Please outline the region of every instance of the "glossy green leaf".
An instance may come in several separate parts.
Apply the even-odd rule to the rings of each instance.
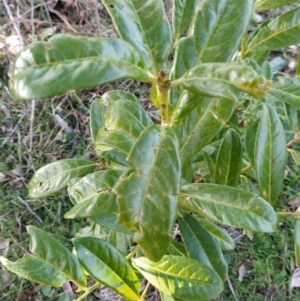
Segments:
[[[108,214],[95,217],[93,219],[96,223],[107,228],[120,232],[133,235],[134,234],[134,230],[133,229],[129,230],[121,226],[116,224],[117,219],[118,217],[116,213],[110,213],[112,214]]]
[[[202,64],[193,68],[187,72],[182,81],[183,87],[189,91],[202,96],[215,97],[220,97],[238,101],[240,96],[240,91],[245,92],[258,99],[262,98],[265,94],[269,86],[269,82],[265,80],[265,78],[258,74],[251,68],[247,66],[234,63],[208,63],[206,64]]]
[[[127,100],[131,100],[137,103],[139,103],[139,102],[136,97],[132,94],[128,92],[120,90],[113,90],[107,92],[103,94],[101,98],[96,98],[92,103],[90,109],[90,129],[93,142],[95,142],[97,135],[99,131],[104,125],[104,117],[110,104],[120,99]]]
[[[290,153],[296,165],[300,165],[300,152],[298,151],[292,150],[294,149],[289,149],[289,153]]]
[[[212,158],[210,154],[204,149],[206,148],[202,149],[202,153],[207,166],[209,171],[211,181],[214,182],[215,167],[215,163]]]
[[[232,129],[228,129],[222,141],[221,145],[219,149],[215,166],[215,172],[214,179],[216,184],[220,184],[230,186],[237,186],[239,179],[241,171],[243,153],[241,139],[239,134],[236,130]]]
[[[255,11],[260,12],[276,8],[282,6],[291,4],[295,3],[299,3],[299,0],[256,0],[254,8]]]
[[[140,136],[131,151],[127,159],[134,165],[135,170],[129,170],[126,175],[122,176],[114,188],[114,191],[118,196],[117,200],[119,208],[119,218],[117,223],[128,228],[134,227],[137,231],[133,239],[139,244],[143,251],[151,260],[156,261],[161,258],[168,248],[176,217],[177,203],[180,181],[180,165],[178,141],[176,136],[172,128],[153,125],[145,130]]]
[[[160,291],[160,293],[161,301],[175,301],[173,297],[169,296],[166,294]]]
[[[269,90],[269,93],[274,96],[278,99],[286,103],[294,108],[299,111],[300,111],[300,91],[299,86],[295,85],[288,85],[280,84],[282,85],[277,85],[273,88]]]
[[[277,218],[276,214],[272,206],[266,201],[255,194],[238,188],[214,184],[201,184],[198,183],[182,186],[182,196],[186,198],[182,202],[183,205],[196,212],[207,217],[216,222],[226,225],[247,230],[263,232],[272,232],[276,229]]]
[[[242,189],[253,193],[255,194],[259,194],[259,192],[257,188],[254,184],[249,177],[242,175],[241,174],[240,181],[240,185]]]
[[[172,240],[169,246],[168,253],[171,255],[183,256],[188,257],[188,254],[186,249],[184,245],[173,240]]]
[[[297,219],[295,226],[294,236],[294,240],[295,258],[295,262],[298,268],[299,266],[300,268],[300,221],[298,220]]]
[[[286,161],[286,143],[285,132],[278,115],[273,107],[269,105],[264,105],[260,122],[258,126],[257,133],[256,169],[257,171],[259,187],[261,196],[271,204],[275,203],[281,191],[284,177],[284,173]]]
[[[177,103],[173,113],[172,115],[171,122],[172,124],[176,124],[184,120],[190,113],[190,112],[194,110],[196,105],[201,102],[203,97],[200,96],[187,91],[183,91],[180,96]]]
[[[206,219],[202,218],[196,218],[198,222],[213,238],[219,245],[222,250],[233,250],[235,246],[235,243],[231,236],[224,230],[215,224]]]
[[[92,276],[94,279],[108,287],[116,293],[129,300],[138,300],[140,285],[138,278],[129,262],[125,259],[125,255],[105,241],[94,237],[81,237],[73,240],[77,255],[80,262],[88,274]]]
[[[27,229],[31,237],[30,250],[32,254],[27,254],[20,260],[16,262],[12,262],[2,257],[1,260],[2,264],[9,270],[28,280],[55,287],[61,287],[65,282],[70,281],[74,282],[79,288],[80,291],[87,285],[86,277],[76,257],[62,244],[60,242],[44,231],[33,226],[28,226]]]
[[[219,62],[227,62],[230,60],[237,49],[246,30],[250,20],[253,6],[253,0],[245,0],[237,2],[236,0],[203,0],[193,22],[190,35],[193,39],[198,55],[198,63]]]
[[[154,123],[141,105],[132,101],[120,99],[112,103],[105,114],[104,123],[104,127],[98,133],[95,143],[95,149],[106,150],[117,149],[118,151],[122,152],[127,156],[132,147],[143,130],[150,125]]]
[[[178,222],[179,222],[180,231],[186,247],[189,257],[199,261],[208,267],[214,270],[220,277],[223,281],[226,279],[228,270],[227,265],[222,252],[218,244],[206,230],[198,223],[196,219],[191,216],[187,214],[183,214],[183,218],[180,218]]]
[[[251,52],[257,52],[268,51],[285,47],[299,43],[300,27],[300,8],[295,9],[290,11],[279,16],[271,21],[264,23],[264,26],[256,33],[248,44],[247,44],[245,53],[247,57]]]
[[[45,98],[69,92],[76,89],[78,90],[92,87],[117,80],[125,79],[129,78],[146,82],[149,80],[145,67],[145,63],[135,48],[128,43],[120,39],[90,38],[61,34],[53,36],[48,42],[36,42],[29,45],[20,52],[15,61],[10,86],[12,96],[16,99],[20,100],[24,99]]]
[[[174,0],[173,4],[172,19],[173,35],[175,42],[182,36],[187,29],[191,21],[191,19],[195,12],[196,8],[201,1],[202,0]]]
[[[145,257],[140,257],[132,260],[134,267],[138,269],[147,280],[159,290],[168,295],[186,301],[198,301],[210,299],[218,295],[223,290],[223,283],[219,276],[212,270],[198,261],[193,259],[179,256],[170,256],[166,255],[158,262],[152,262]]]
[[[180,149],[181,158],[183,163],[187,162],[189,160],[206,145],[210,144],[219,131],[230,118],[235,108],[235,102],[228,99],[216,99],[202,98],[198,104],[195,104],[195,108],[182,123],[175,126],[175,128],[181,144]]]
[[[99,239],[102,239],[122,252],[122,253],[127,254],[129,249],[132,245],[132,240],[133,236],[131,232],[131,234],[127,234],[119,231],[121,227],[117,230],[115,230],[111,227],[107,227],[97,222],[100,217],[99,218],[95,218],[91,219],[94,221],[90,226],[82,228],[81,230],[77,232],[75,237],[95,237]],[[131,231],[126,230],[129,232]]]
[[[118,211],[116,200],[116,196],[112,192],[113,187],[122,173],[122,171],[112,170],[105,171],[99,171],[88,175],[79,180],[77,183],[70,187],[69,191],[69,195],[76,204],[72,208],[72,209],[65,213],[64,218],[68,219],[81,218],[94,217],[108,214],[113,213]]]
[[[164,4],[162,0],[149,1],[131,0],[102,0],[103,5],[104,4],[112,19],[119,36],[133,45],[144,59],[148,68],[151,72],[155,73],[164,68],[165,59],[169,52],[172,45],[172,31],[164,9]]]
[[[254,124],[254,125],[247,129],[246,131],[244,140],[245,144],[245,150],[246,152],[251,165],[254,168],[256,168],[256,162],[257,142],[257,138],[258,124]]]
[[[97,167],[97,163],[88,160],[80,159],[65,159],[63,160],[57,161],[46,165],[39,169],[34,175],[31,179],[28,185],[29,195],[32,198],[40,198],[48,196],[58,191],[67,186],[69,181],[74,178],[83,176],[93,171]]]

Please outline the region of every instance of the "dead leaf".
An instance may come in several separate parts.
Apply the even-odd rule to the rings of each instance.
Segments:
[[[2,256],[6,257],[8,252],[10,241],[7,239],[0,239],[0,249],[2,252]]]
[[[243,264],[239,267],[238,272],[238,279],[241,283],[242,282],[244,277],[245,277],[247,273],[247,269],[245,265]]]
[[[291,296],[292,291],[294,287],[300,287],[300,268],[296,268],[293,273],[289,287],[289,293]]]
[[[288,205],[292,206],[297,207],[300,205],[300,196],[297,197],[292,200],[288,202]]]

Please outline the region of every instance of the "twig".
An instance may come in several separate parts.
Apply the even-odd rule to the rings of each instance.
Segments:
[[[27,203],[27,202],[22,199],[21,197],[17,197],[17,198],[26,208],[29,212],[30,213],[41,223],[43,223],[42,219],[35,213]]]
[[[235,293],[234,289],[230,280],[228,276],[227,278],[227,281],[232,294],[235,300],[235,301],[239,301]]]
[[[52,8],[49,7],[49,9],[48,7],[49,11],[57,15],[65,24],[73,33],[78,34],[79,32],[74,28],[73,28],[69,22],[66,17],[56,10]]]
[[[15,21],[14,20],[14,18],[12,14],[9,6],[8,5],[6,0],[3,0],[3,3],[9,17],[11,21],[14,21],[13,24],[14,28],[16,32],[19,37],[19,41],[23,44],[21,45],[25,45],[19,29]]]
[[[24,113],[19,120],[9,135],[8,135],[0,146],[0,148],[2,148],[12,136],[18,128],[25,116],[27,115],[28,111]]]

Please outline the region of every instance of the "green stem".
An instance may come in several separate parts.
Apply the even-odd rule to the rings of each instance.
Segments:
[[[249,165],[245,167],[241,170],[241,174],[242,174],[251,169],[251,167],[253,166]]]
[[[168,109],[168,90],[162,87],[157,85],[157,95],[160,107],[161,119],[161,124],[167,126],[169,122]]]
[[[127,261],[128,260],[131,259],[140,249],[140,247],[138,246],[136,246],[131,253],[130,253],[125,257]]]
[[[149,289],[151,284],[149,283],[151,282],[148,282],[139,300],[140,301],[144,301],[147,293]]]
[[[90,294],[96,289],[100,287],[101,285],[102,284],[98,282],[96,283],[91,287],[86,289],[85,288],[85,293],[75,300],[76,301],[81,301]]]

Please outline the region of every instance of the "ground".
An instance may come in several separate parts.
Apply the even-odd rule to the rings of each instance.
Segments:
[[[10,96],[7,88],[12,62],[23,41],[26,44],[36,40],[45,40],[53,34],[62,32],[92,36],[104,36],[111,37],[116,35],[107,13],[99,1],[89,0],[42,1],[36,0],[27,0],[15,1],[3,0],[0,4],[0,182],[0,254],[14,260],[18,259],[28,252],[29,238],[25,226],[32,224],[52,233],[62,242],[70,247],[69,240],[85,222],[64,220],[63,215],[71,206],[66,192],[42,200],[32,200],[28,198],[27,189],[28,182],[35,171],[45,164],[63,158],[79,157],[96,158],[91,146],[89,127],[89,106],[93,99],[114,88],[130,91],[140,98],[154,119],[158,117],[149,99],[149,86],[129,80],[108,85],[82,92],[73,92],[61,97],[57,97],[46,101],[34,100],[26,102],[16,102]],[[236,241],[236,250],[224,254],[229,263],[229,277],[224,291],[217,301],[299,300],[300,292],[298,288],[290,289],[290,281],[295,267],[293,249],[293,220],[281,218],[279,230],[275,233],[255,235],[252,241],[244,233],[231,229],[227,229]],[[70,300],[74,294],[72,287],[68,286],[58,290],[31,283],[12,274],[0,267],[0,301],[15,300],[58,300],[63,301]],[[278,211],[293,210],[299,206],[299,167],[290,162],[286,172],[285,187],[278,205]],[[283,51],[271,53],[274,67],[279,73],[290,74],[294,73],[296,52],[294,47]],[[101,293],[96,291],[88,300],[102,300],[107,291]],[[157,292],[153,291],[149,292],[148,300],[158,300]],[[272,14],[280,14],[279,9],[259,16],[262,20]],[[170,16],[170,0],[166,4],[166,12]]]

